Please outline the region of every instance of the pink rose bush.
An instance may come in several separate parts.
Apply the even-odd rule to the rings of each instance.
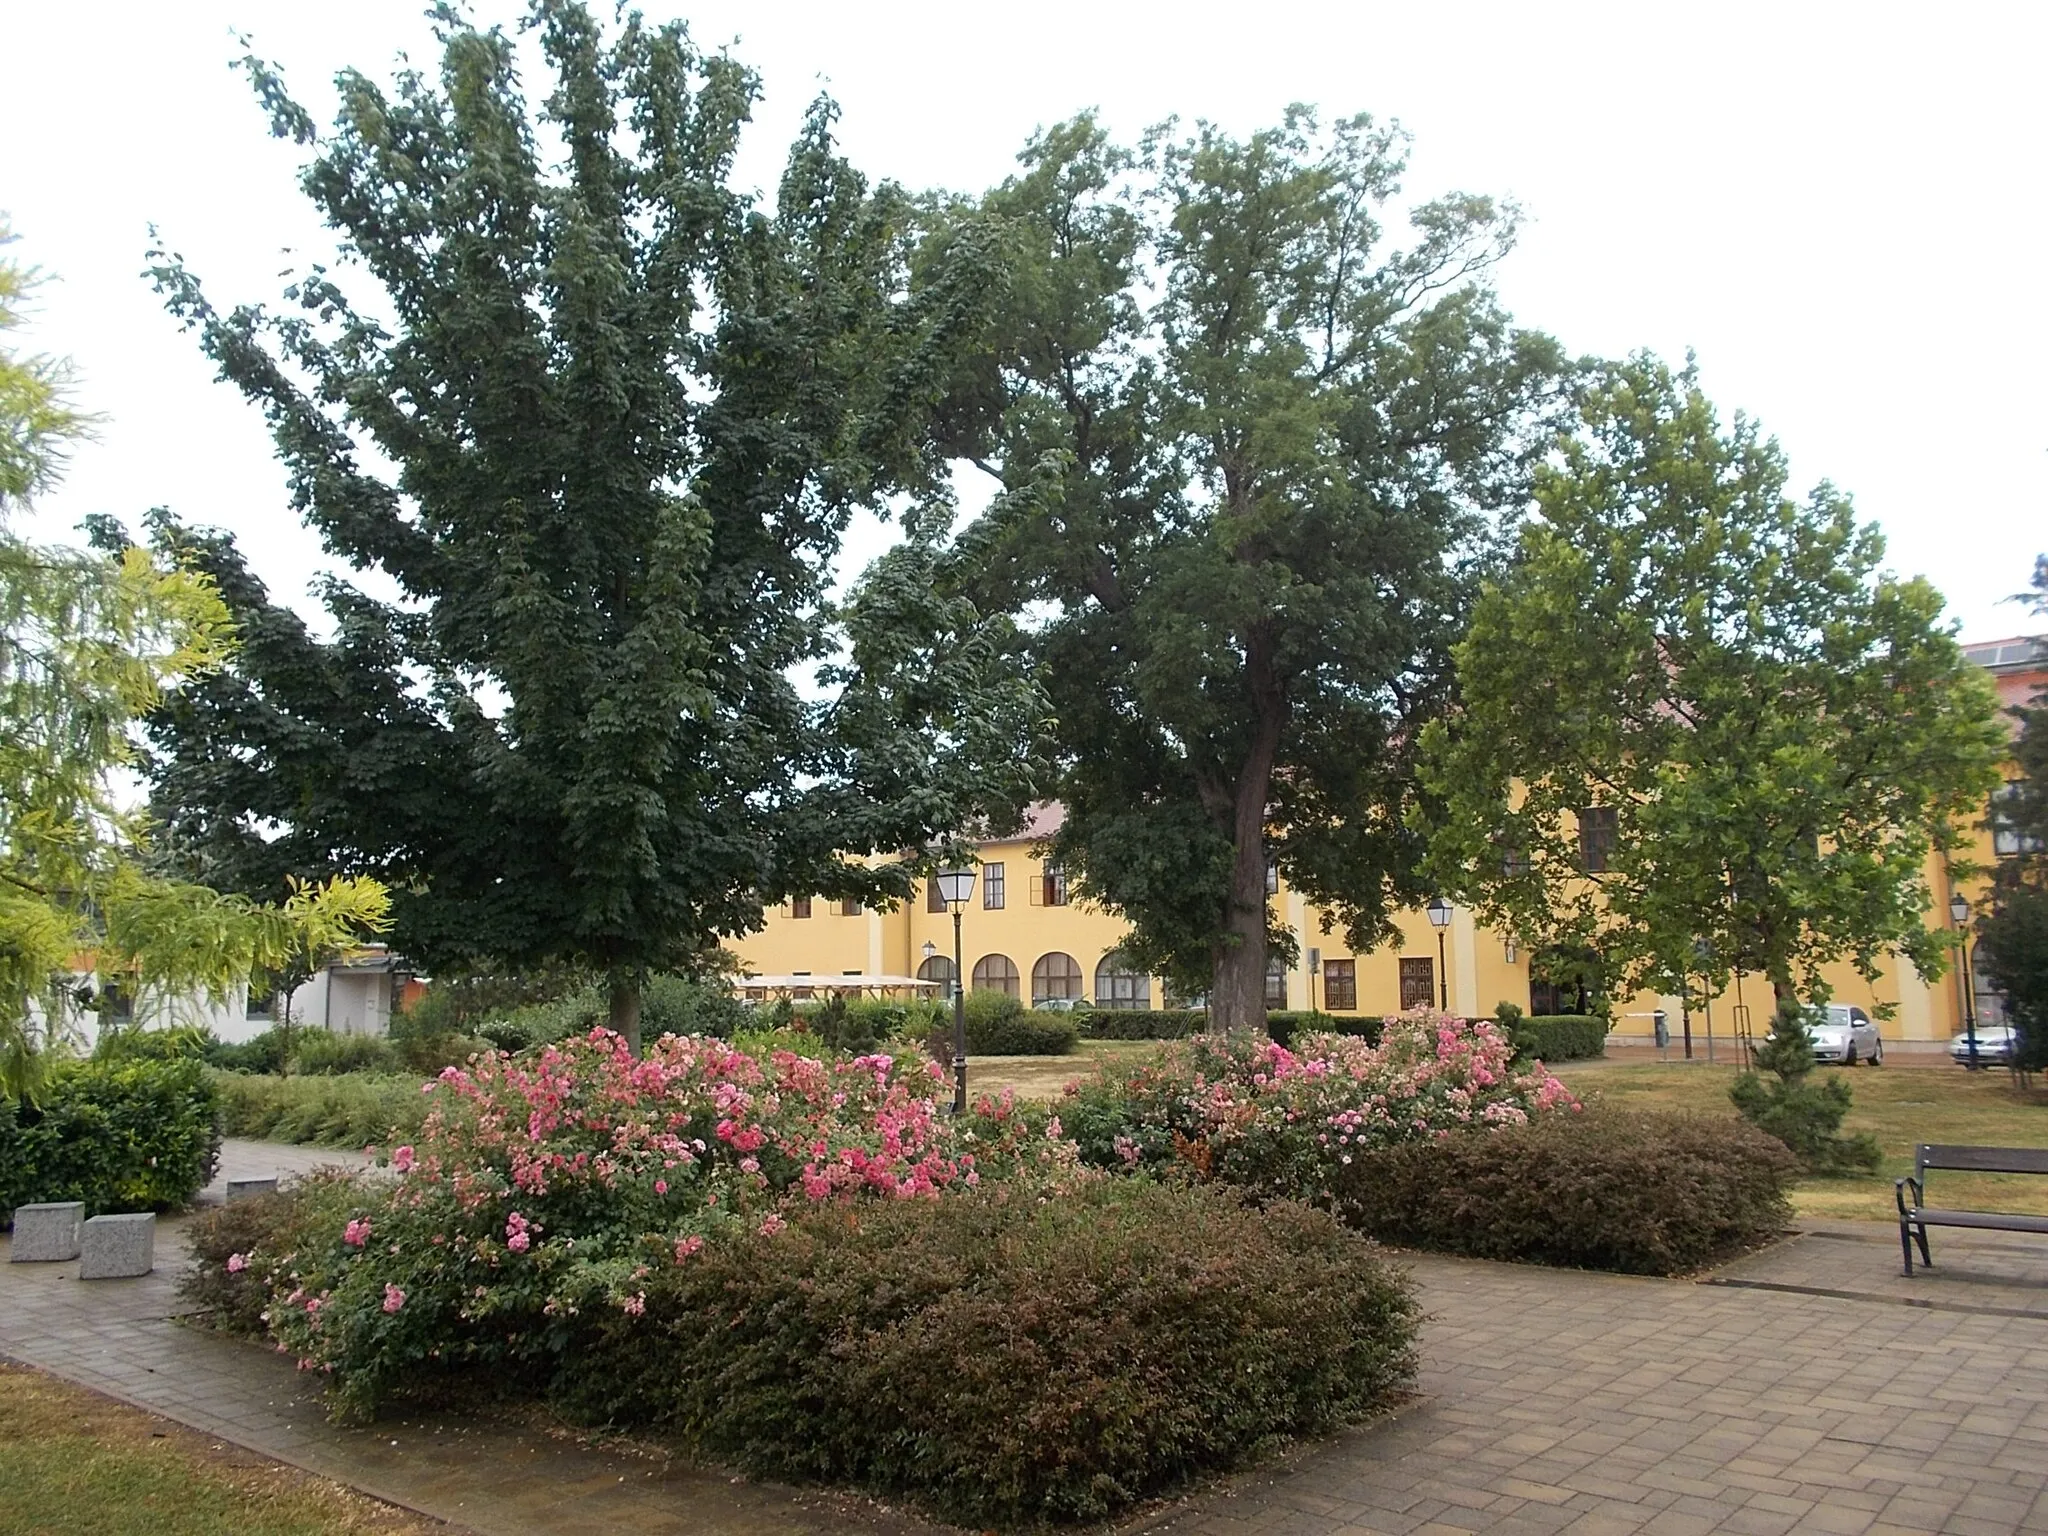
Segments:
[[[712,1038],[660,1037],[636,1060],[618,1037],[604,1030],[520,1057],[486,1054],[430,1083],[424,1125],[385,1171],[311,1184],[292,1252],[264,1255],[267,1331],[308,1369],[331,1372],[340,1409],[366,1412],[408,1373],[462,1364],[533,1365],[572,1334],[567,1322],[596,1308],[638,1315],[647,1277],[660,1265],[679,1265],[723,1235],[773,1241],[798,1211],[823,1204],[933,1200],[999,1180],[1051,1196],[1099,1175],[1081,1165],[1077,1148],[1005,1097],[983,1100],[957,1122],[941,1110],[942,1077],[931,1062],[873,1054],[822,1061],[779,1050],[765,1060]]]
[[[1450,1136],[1457,1131],[1525,1125],[1534,1117],[1581,1107],[1566,1087],[1538,1063],[1516,1067],[1512,1044],[1492,1021],[1469,1021],[1424,1010],[1387,1017],[1379,1043],[1333,1034],[1304,1035],[1290,1050],[1260,1036],[1204,1036],[1170,1044],[1151,1062],[1111,1071],[1070,1089],[1060,1112],[1088,1163],[1109,1170],[1184,1164],[1205,1177],[1327,1201],[1338,1170],[1369,1149]]]

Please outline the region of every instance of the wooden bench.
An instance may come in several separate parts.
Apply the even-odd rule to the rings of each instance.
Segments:
[[[1915,1175],[1899,1178],[1895,1184],[1905,1276],[1913,1275],[1913,1244],[1917,1241],[1923,1266],[1932,1267],[1926,1228],[1933,1226],[2003,1230],[2048,1234],[2048,1217],[1930,1208],[1925,1205],[1926,1174],[1932,1169],[1984,1173],[2048,1175],[2048,1150],[1924,1144],[1917,1146]],[[1913,1196],[1910,1206],[1907,1197],[1909,1187]]]

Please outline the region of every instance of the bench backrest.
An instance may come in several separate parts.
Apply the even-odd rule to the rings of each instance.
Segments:
[[[1975,1146],[1922,1144],[1916,1150],[1916,1177],[1931,1169],[1993,1173],[2019,1173],[2048,1174],[2048,1149],[2021,1149]]]

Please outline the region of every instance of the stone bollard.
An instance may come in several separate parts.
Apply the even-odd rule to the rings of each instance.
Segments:
[[[55,1202],[24,1205],[16,1208],[10,1258],[11,1262],[59,1262],[77,1258],[80,1253],[84,1206],[78,1202]]]
[[[275,1177],[261,1178],[230,1179],[226,1182],[225,1201],[230,1204],[262,1195],[276,1193],[279,1187],[279,1179]]]
[[[146,1276],[153,1268],[153,1244],[156,1218],[153,1212],[97,1216],[84,1223],[79,1274],[81,1280]]]

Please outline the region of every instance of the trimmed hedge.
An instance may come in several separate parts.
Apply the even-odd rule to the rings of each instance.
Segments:
[[[1534,1036],[1534,1055],[1546,1063],[1603,1057],[1609,1028],[1608,1021],[1600,1017],[1567,1016],[1523,1016],[1515,1019],[1515,1027]]]
[[[174,1209],[190,1202],[215,1175],[223,1135],[213,1075],[195,1058],[169,1060],[128,1057],[56,1065],[34,1107],[0,1099],[0,1223],[10,1224],[17,1205],[54,1201],[83,1201],[89,1214]]]
[[[1105,1518],[1200,1475],[1235,1467],[1289,1436],[1321,1433],[1384,1409],[1412,1378],[1418,1312],[1406,1282],[1326,1214],[1281,1201],[1253,1210],[1226,1190],[1118,1180],[1091,1183],[1049,1202],[1006,1199],[1002,1192],[806,1211],[781,1235],[716,1240],[685,1265],[657,1265],[645,1280],[645,1316],[592,1307],[571,1325],[576,1341],[559,1352],[554,1399],[584,1420],[658,1425],[761,1476],[857,1484],[879,1493],[911,1495],[943,1517],[977,1528]]]
[[[1686,1273],[1775,1237],[1791,1217],[1785,1189],[1800,1172],[1799,1162],[1775,1139],[1734,1118],[1600,1109],[1543,1116],[1528,1126],[1468,1133],[1365,1153],[1342,1171],[1335,1194],[1336,1210],[1348,1224],[1386,1243],[1484,1258],[1654,1275]]]
[[[1019,999],[997,991],[968,992],[964,1014],[969,1055],[1066,1055],[1076,1051],[1080,1032],[1075,1014],[1026,1010]],[[953,1019],[949,1009],[930,1029],[950,1046]]]
[[[258,1139],[348,1147],[406,1139],[418,1129],[426,1108],[420,1077],[359,1074],[292,1078],[215,1073],[213,1077],[227,1134]]]
[[[1207,1012],[1199,1009],[1149,1009],[1129,1010],[1093,1009],[1073,1013],[1082,1038],[1104,1040],[1161,1040],[1178,1039],[1204,1032],[1207,1027]]]

